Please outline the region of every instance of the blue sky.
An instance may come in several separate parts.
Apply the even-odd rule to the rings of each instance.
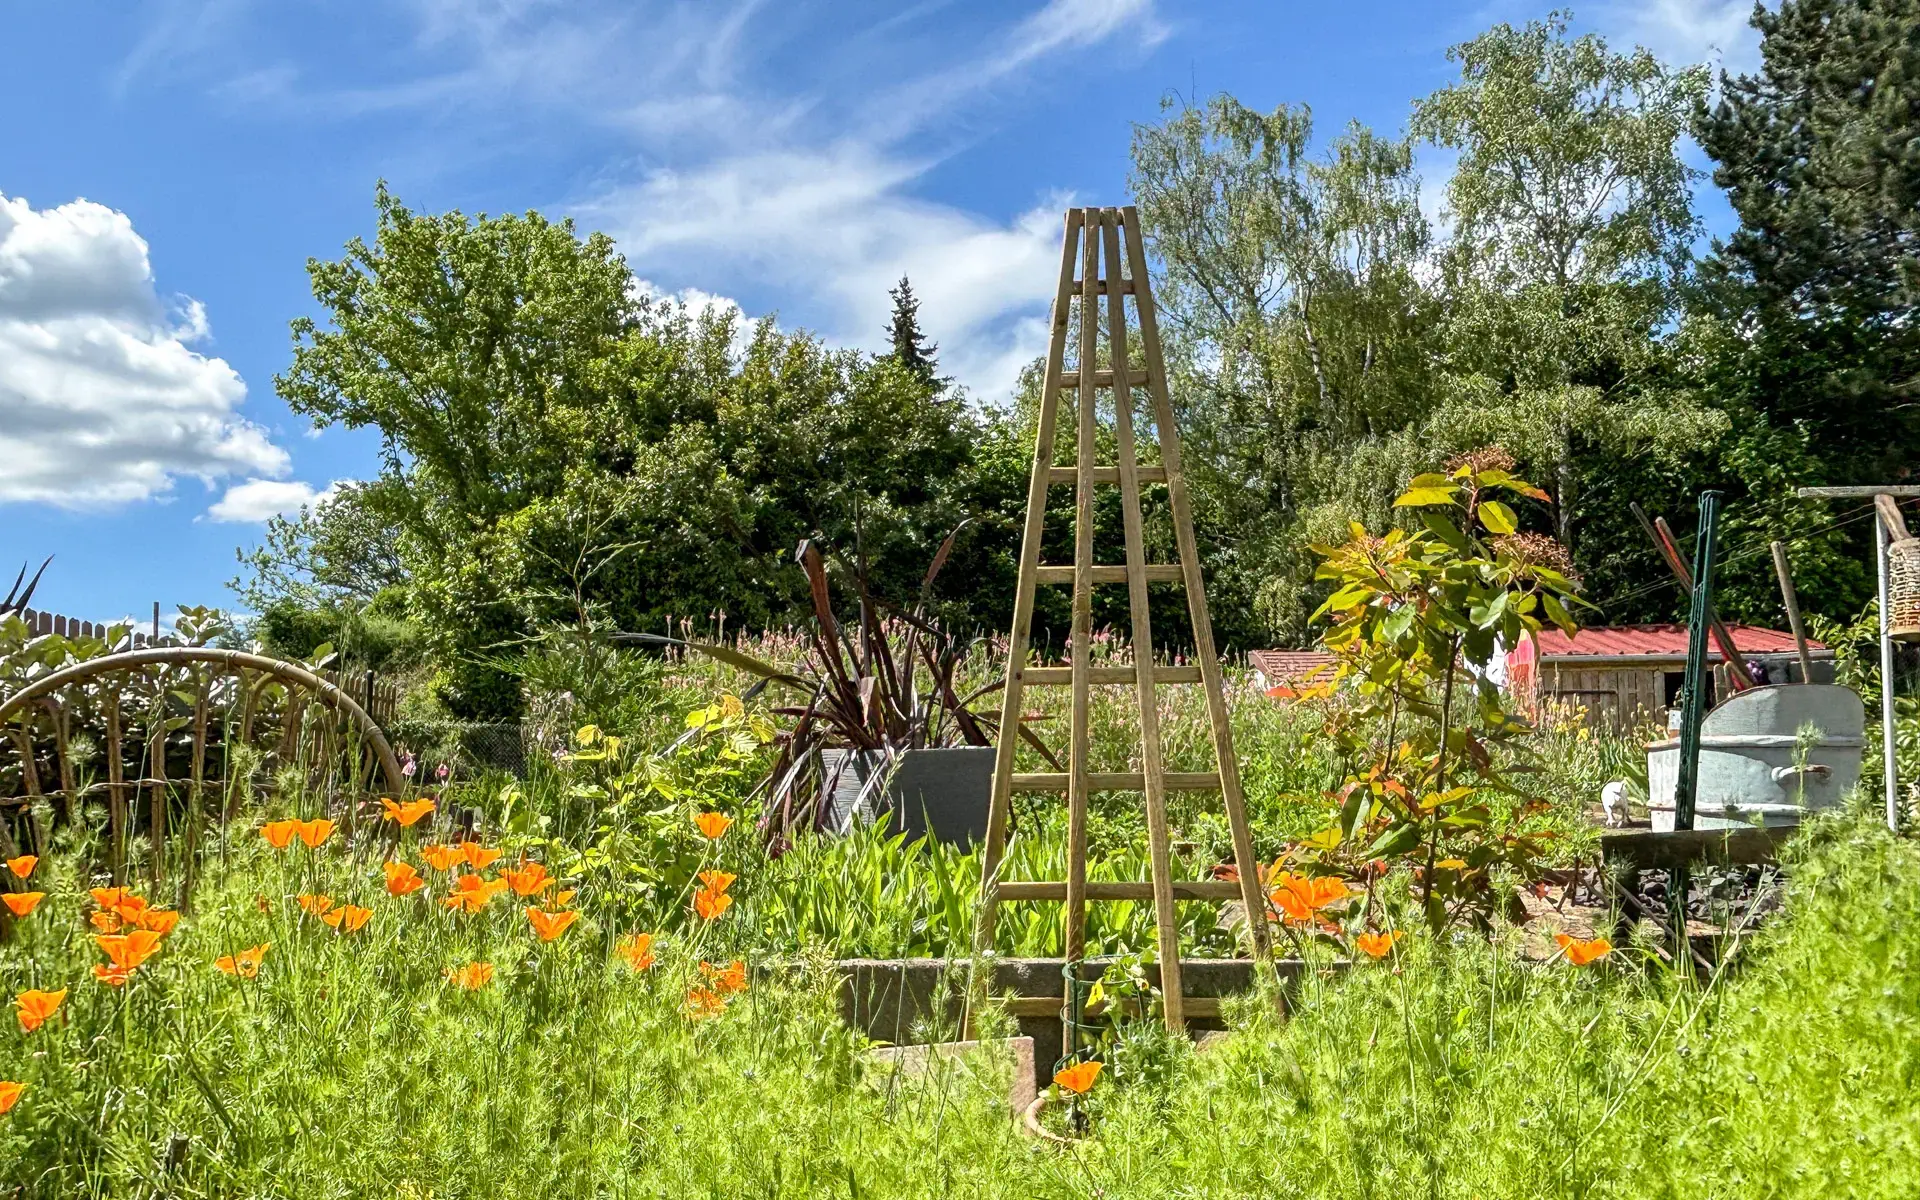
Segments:
[[[1190,3],[1156,0],[853,2],[346,0],[66,0],[8,4],[0,47],[0,126],[0,568],[56,554],[37,600],[49,609],[100,620],[186,603],[230,604],[235,548],[256,542],[266,516],[376,469],[372,434],[310,428],[276,399],[272,379],[289,361],[288,320],[313,309],[303,264],[371,231],[373,184],[382,177],[415,210],[542,211],[610,232],[654,291],[769,314],[846,346],[880,344],[890,282],[909,273],[943,362],[983,403],[1000,399],[1019,364],[1036,353],[1064,204],[1123,202],[1131,124],[1155,119],[1163,96],[1230,92],[1254,107],[1305,101],[1329,136],[1350,118],[1399,132],[1412,100],[1451,78],[1444,49],[1494,22],[1542,16],[1550,4],[1382,0]],[[1752,63],[1747,0],[1607,0],[1575,9],[1575,26],[1648,46],[1673,62]],[[1436,209],[1447,165],[1426,155],[1422,168]],[[1726,226],[1725,204],[1701,195],[1709,227]]]

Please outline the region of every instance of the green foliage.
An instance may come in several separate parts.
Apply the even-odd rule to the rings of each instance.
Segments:
[[[919,299],[914,296],[908,278],[903,275],[898,285],[888,292],[894,306],[888,332],[893,360],[931,387],[940,382],[937,377],[937,346],[927,342],[918,323]]]
[[[1372,878],[1378,865],[1413,860],[1424,919],[1436,934],[1453,920],[1470,920],[1488,929],[1502,899],[1496,882],[1530,882],[1544,847],[1523,821],[1546,805],[1507,801],[1519,792],[1497,769],[1493,752],[1530,728],[1506,709],[1506,698],[1487,673],[1495,658],[1549,624],[1571,633],[1574,580],[1568,577],[1565,550],[1541,535],[1518,535],[1518,517],[1501,496],[1542,500],[1545,494],[1511,474],[1512,460],[1495,451],[1480,451],[1445,472],[1416,475],[1395,506],[1419,511],[1422,532],[1393,529],[1376,538],[1357,525],[1345,545],[1315,549],[1324,558],[1319,573],[1336,589],[1320,610],[1334,619],[1325,644],[1337,657],[1323,692],[1351,684],[1359,700],[1329,723],[1337,745],[1356,767],[1333,798],[1340,807],[1334,823],[1307,842],[1308,855],[1322,866]]]

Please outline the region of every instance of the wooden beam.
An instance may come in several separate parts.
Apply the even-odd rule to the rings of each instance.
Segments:
[[[1797,833],[1797,826],[1747,827],[1657,832],[1642,830],[1605,834],[1599,839],[1603,858],[1623,861],[1641,869],[1670,868],[1708,862],[1751,864],[1774,861],[1778,847]]]
[[[1094,387],[1099,388],[1112,388],[1116,379],[1115,370],[1098,367],[1094,372]],[[1145,386],[1149,381],[1148,372],[1143,369],[1132,369],[1125,372],[1129,386]],[[1080,379],[1078,370],[1065,372],[1060,382],[1060,387],[1064,390],[1078,389]]]
[[[1906,498],[1920,497],[1920,485],[1886,485],[1858,487],[1803,487],[1796,490],[1797,497],[1805,499],[1863,499],[1881,495]]]
[[[1240,899],[1239,882],[1214,880],[1176,881],[1169,883],[1172,899],[1221,901]],[[997,898],[1002,901],[1057,901],[1065,899],[1065,884],[1057,882],[1001,882],[997,887]],[[1086,898],[1090,900],[1111,901],[1153,899],[1155,886],[1152,882],[1089,881],[1086,886]]]
[[[1058,667],[1029,667],[1021,672],[1023,682],[1028,685],[1055,685],[1071,683],[1071,669]],[[1111,685],[1120,684],[1132,685],[1136,682],[1137,676],[1134,666],[1096,667],[1089,671],[1090,683]],[[1161,683],[1199,683],[1202,677],[1198,667],[1156,666],[1154,673],[1155,681]]]
[[[1076,583],[1077,566],[1041,566],[1037,568],[1036,583],[1048,585],[1067,585]],[[1094,584],[1115,584],[1128,582],[1127,567],[1123,565],[1090,566],[1090,582]],[[1149,564],[1143,568],[1148,582],[1183,582],[1183,568],[1178,564]]]
[[[1025,793],[1059,793],[1067,790],[1069,776],[1065,773],[1018,773],[1013,776],[1012,791]],[[1145,784],[1141,772],[1092,772],[1087,775],[1088,791],[1142,791]],[[1168,772],[1165,776],[1165,785],[1169,790],[1188,791],[1218,790],[1221,776],[1215,772]]]
[[[1077,469],[1068,467],[1051,467],[1048,476],[1048,483],[1052,485],[1069,485],[1077,482]],[[1141,466],[1136,468],[1137,476],[1141,482],[1166,482],[1165,468],[1157,466]],[[1093,475],[1095,484],[1119,484],[1118,467],[1095,467]]]

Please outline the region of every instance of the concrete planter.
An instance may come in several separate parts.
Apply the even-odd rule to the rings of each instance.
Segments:
[[[890,773],[884,753],[831,750],[821,752],[826,779],[833,782],[828,828],[843,835],[859,825],[886,818],[890,833],[905,833],[911,841],[930,835],[938,841],[971,846],[985,837],[995,754],[994,748],[972,746],[907,750],[897,755]]]

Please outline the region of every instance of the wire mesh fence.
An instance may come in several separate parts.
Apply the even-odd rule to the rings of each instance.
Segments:
[[[411,771],[415,783],[429,785],[445,780],[499,773],[525,778],[533,762],[550,759],[565,748],[564,735],[532,723],[490,723],[400,718],[388,723],[386,733],[401,758],[403,771]]]

